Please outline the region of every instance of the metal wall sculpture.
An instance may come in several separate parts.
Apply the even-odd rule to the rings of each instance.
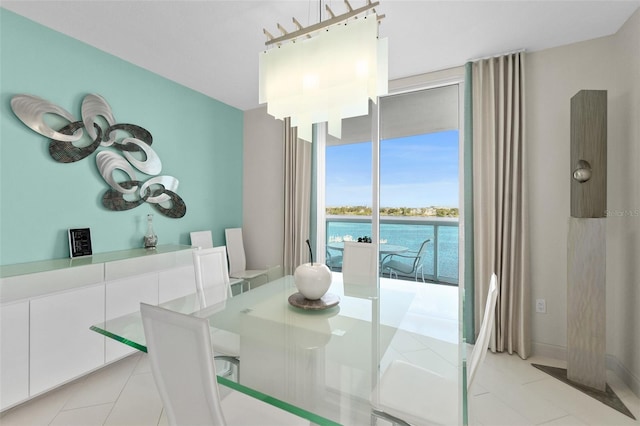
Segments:
[[[81,113],[82,119],[78,120],[66,110],[41,98],[31,95],[21,94],[13,97],[11,101],[12,110],[23,123],[36,132],[50,139],[49,150],[51,156],[56,162],[67,163],[76,162],[88,157],[101,147],[112,148],[99,151],[96,156],[96,164],[101,175],[110,188],[103,194],[102,203],[105,208],[115,211],[130,210],[146,202],[151,204],[159,213],[172,218],[182,218],[186,213],[186,205],[180,196],[176,193],[179,182],[174,176],[160,176],[162,168],[161,160],[152,148],[152,134],[145,129],[133,124],[117,123],[107,102],[101,95],[89,94],[82,100]],[[66,124],[56,130],[45,120],[46,113]],[[144,181],[137,180],[135,169],[152,177]],[[129,179],[120,182],[116,179],[115,171],[123,172]]]

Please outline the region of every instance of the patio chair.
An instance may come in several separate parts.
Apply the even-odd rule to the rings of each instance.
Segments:
[[[326,264],[330,269],[330,270],[334,271],[342,268],[343,256],[342,254],[339,254],[330,250],[326,250]]]
[[[430,241],[430,239],[426,239],[421,245],[417,253],[411,254],[406,253],[390,254],[383,258],[381,264],[381,269],[383,272],[388,269],[389,273],[389,278],[398,277],[398,273],[405,275],[414,275],[416,282],[418,273],[419,271],[421,274],[422,281],[425,282],[423,264],[424,257],[427,249],[427,245]]]

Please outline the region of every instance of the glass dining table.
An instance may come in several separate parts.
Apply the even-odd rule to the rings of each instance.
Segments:
[[[459,424],[466,424],[466,393],[461,378],[465,346],[460,344],[460,329],[457,313],[458,298],[455,294],[446,313],[434,292],[440,291],[437,286],[407,281],[380,278],[369,286],[342,283],[342,274],[334,272],[329,292],[341,299],[338,305],[327,309],[307,310],[289,304],[289,296],[297,292],[293,277],[286,276],[228,299],[223,303],[202,308],[195,293],[161,304],[165,308],[207,319],[211,326],[213,340],[217,330],[238,334],[240,343],[240,372],[237,380],[221,373],[217,378],[218,383],[293,413],[319,425],[357,425],[370,424],[381,374],[392,361],[399,359],[430,369],[461,384],[450,396],[457,401]],[[95,325],[90,329],[146,353],[146,346],[140,313],[136,312]]]

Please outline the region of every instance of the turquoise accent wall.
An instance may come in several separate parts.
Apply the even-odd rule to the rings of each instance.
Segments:
[[[154,213],[154,225],[160,244],[190,244],[189,231],[212,229],[215,245],[224,244],[224,227],[242,226],[243,112],[76,40],[0,8],[0,265],[69,257],[67,228],[90,226],[94,253],[141,247],[148,213]],[[56,163],[48,154],[48,139],[25,126],[10,109],[10,99],[17,94],[30,94],[46,99],[80,118],[81,100],[91,92],[104,97],[110,105],[117,122],[138,124],[153,134],[153,148],[163,162],[162,174],[176,177],[180,183],[177,192],[187,204],[187,213],[182,219],[172,219],[159,214],[148,203],[123,213],[110,211],[101,206],[101,197],[108,186],[99,174],[95,162],[96,153],[78,162],[69,164]],[[141,172],[138,177],[148,179]]]

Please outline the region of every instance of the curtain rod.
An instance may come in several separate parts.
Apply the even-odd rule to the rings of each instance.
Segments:
[[[516,50],[508,51],[501,53],[490,55],[483,57],[468,59],[467,62],[476,62],[482,60],[490,59],[513,54],[525,52],[526,50],[525,48],[521,48]]]

